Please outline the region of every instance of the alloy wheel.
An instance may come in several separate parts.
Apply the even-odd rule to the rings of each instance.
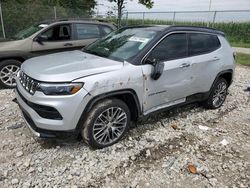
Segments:
[[[20,68],[16,65],[8,65],[4,66],[1,70],[0,74],[0,78],[1,82],[8,86],[12,87],[16,86],[16,81],[15,81],[18,71],[19,73]]]
[[[213,99],[212,98],[213,104],[214,107],[218,107],[222,105],[226,98],[227,92],[227,84],[224,82],[220,82],[222,83],[219,83],[214,92]]]
[[[118,107],[111,107],[104,111],[99,115],[95,121],[93,128],[93,136],[96,142],[103,145],[111,144],[112,143],[119,139],[123,134],[126,128],[127,122],[127,115],[123,109]]]

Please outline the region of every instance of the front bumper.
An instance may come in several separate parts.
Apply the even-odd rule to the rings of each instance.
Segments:
[[[28,126],[35,135],[39,137],[50,138],[57,137],[60,135],[71,133],[69,134],[75,133],[78,122],[87,103],[89,95],[84,89],[82,89],[74,95],[68,96],[47,96],[40,92],[36,92],[35,95],[30,95],[21,85],[17,80],[17,87],[15,91],[16,95],[17,102],[22,110],[23,116]],[[53,120],[55,110],[62,118],[54,118]],[[44,106],[46,109],[54,109],[54,111],[45,111],[47,113],[44,113]],[[42,110],[38,109],[42,106]],[[43,117],[47,115],[49,117]],[[52,115],[48,114],[51,112]]]
[[[34,122],[25,109],[23,109],[21,105],[17,102],[22,112],[22,114],[27,125],[33,134],[38,137],[43,138],[65,138],[78,136],[78,132],[77,130],[69,131],[54,131],[43,129],[37,127]]]

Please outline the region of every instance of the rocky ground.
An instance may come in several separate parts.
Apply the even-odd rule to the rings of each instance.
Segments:
[[[250,83],[250,69],[239,65],[236,69],[235,81],[230,89],[228,97],[223,107],[217,110],[205,110],[197,105],[191,105],[168,112],[153,115],[137,123],[137,127],[132,129],[122,141],[111,147],[100,150],[92,150],[81,141],[73,140],[46,140],[35,138],[25,125],[17,105],[12,102],[14,95],[12,90],[0,90],[0,187],[109,187],[190,187],[250,187],[250,92],[243,91]]]

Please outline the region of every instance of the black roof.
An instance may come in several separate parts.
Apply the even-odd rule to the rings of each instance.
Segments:
[[[166,25],[133,25],[131,26],[126,26],[121,28],[124,29],[129,29],[138,28],[144,30],[160,31],[163,31],[170,26]]]
[[[182,25],[184,26],[178,25],[179,26],[173,25],[141,25],[137,26],[129,26],[124,28],[140,28],[149,29],[155,31],[165,32],[178,31],[187,31],[202,32],[214,34],[225,36],[225,34],[221,31],[217,30],[213,28],[206,27],[192,26],[188,26]]]

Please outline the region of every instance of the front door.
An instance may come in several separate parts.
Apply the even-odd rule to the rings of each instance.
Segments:
[[[46,54],[59,52],[64,51],[71,50],[75,47],[74,46],[72,42],[72,31],[71,24],[61,24],[52,27],[40,34],[39,35],[43,37],[43,41],[39,42],[35,41],[33,41],[32,46],[32,53],[35,55],[42,55]]]
[[[145,115],[153,111],[180,103],[185,102],[187,96],[191,94],[192,90],[191,91],[193,80],[192,73],[191,58],[188,57],[187,42],[187,33],[175,33],[168,36],[161,41],[150,53],[146,59],[154,60],[164,62],[164,70],[161,76],[158,80],[154,80],[151,78],[151,74],[154,68],[153,65],[147,64],[143,65],[142,68],[144,76],[144,86],[145,90],[143,108]]]

